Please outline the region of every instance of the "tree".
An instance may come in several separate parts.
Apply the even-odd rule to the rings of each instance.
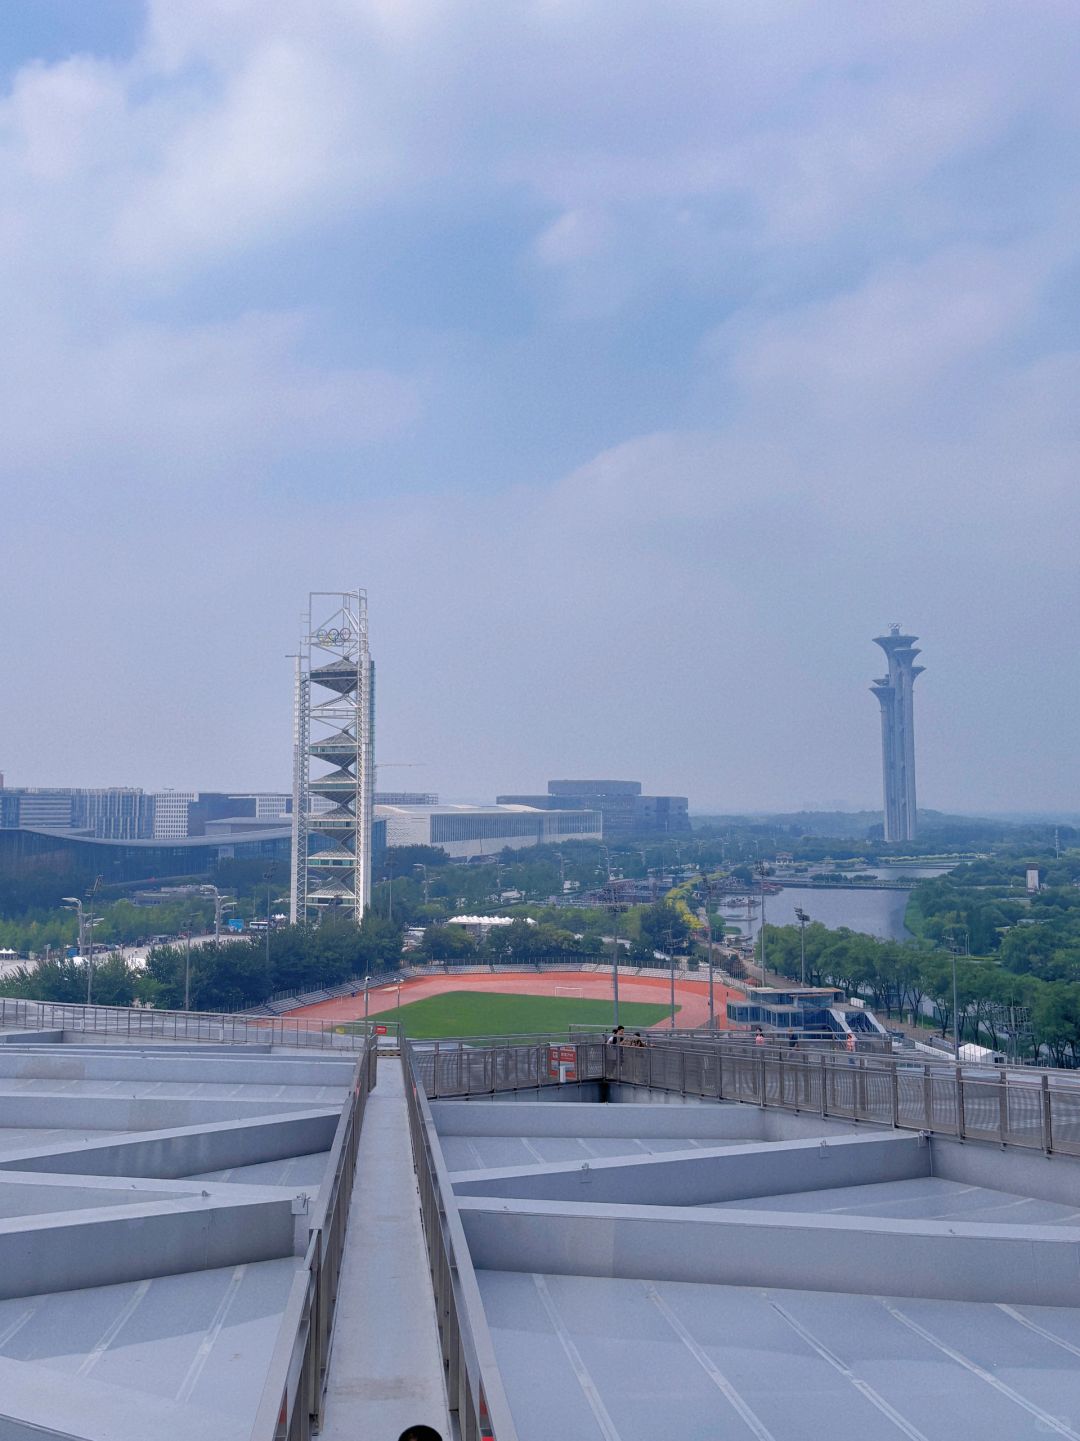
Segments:
[[[682,911],[667,899],[644,907],[639,914],[639,933],[641,944],[650,950],[661,950],[668,954],[682,949],[691,933],[691,927]]]
[[[448,925],[428,926],[417,954],[428,960],[438,962],[462,961],[472,956],[476,948],[470,936],[461,926]]]

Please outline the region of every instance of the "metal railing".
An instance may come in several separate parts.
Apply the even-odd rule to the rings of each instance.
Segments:
[[[406,1057],[405,1087],[413,1152],[449,1407],[457,1425],[459,1441],[518,1441],[516,1432],[501,1380],[473,1266],[427,1100],[416,1065],[417,1055]]]
[[[355,1175],[358,1146],[367,1098],[376,1081],[377,1047],[366,1045],[357,1063],[349,1104],[343,1109],[332,1145],[324,1184],[309,1223],[309,1239],[302,1269],[294,1280],[283,1315],[251,1435],[251,1441],[309,1441],[322,1424],[325,1386],[349,1209]]]
[[[148,1007],[114,1007],[35,1001],[0,997],[0,1029],[55,1030],[122,1039],[183,1041],[224,1044],[253,1044],[358,1051],[364,1047],[363,1022],[343,1022],[316,1018],[248,1017],[238,1014],[160,1010]],[[383,1022],[376,1016],[368,1024],[373,1031],[377,1023],[395,1027],[397,1023]]]
[[[562,1080],[624,1083],[709,1100],[735,1101],[950,1136],[1080,1156],[1080,1085],[1046,1071],[982,1072],[977,1068],[932,1062],[923,1064],[885,1056],[822,1052],[807,1054],[768,1047],[700,1043],[683,1047],[672,1041],[640,1047],[574,1040],[572,1068],[552,1063],[553,1043],[414,1051],[414,1068],[429,1098],[458,1097],[562,1084]]]

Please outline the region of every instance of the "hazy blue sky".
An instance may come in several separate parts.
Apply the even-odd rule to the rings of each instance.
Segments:
[[[0,529],[0,766],[10,782],[278,787],[289,781],[291,651],[308,588],[366,585],[379,678],[381,759],[426,763],[382,778],[466,798],[541,787],[549,775],[622,774],[718,808],[879,803],[878,710],[867,687],[882,665],[870,638],[895,619],[921,636],[928,670],[917,686],[921,801],[944,808],[1079,808],[1078,321],[1080,14],[1074,0],[806,0],[459,0],[39,0],[5,6],[0,109]]]

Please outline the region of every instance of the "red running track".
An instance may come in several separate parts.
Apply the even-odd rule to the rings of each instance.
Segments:
[[[612,972],[565,972],[478,973],[416,977],[400,982],[401,1005],[450,992],[468,990],[496,993],[553,996],[557,987],[572,986],[581,990],[583,999],[610,999],[612,994]],[[708,981],[676,978],[676,1028],[698,1028],[708,1024]],[[288,1018],[308,1017],[328,1021],[346,1021],[364,1018],[364,999],[363,995],[331,999],[288,1012]],[[620,975],[620,1001],[669,1004],[670,980],[665,977]],[[370,990],[369,1015],[374,1016],[397,1009],[399,983],[392,981]],[[740,999],[740,994],[716,982],[714,991],[717,1027],[726,1027],[726,1004],[729,999]],[[666,1020],[657,1023],[658,1028],[668,1025]]]

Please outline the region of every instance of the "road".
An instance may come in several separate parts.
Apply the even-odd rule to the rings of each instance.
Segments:
[[[147,945],[139,947],[124,947],[121,952],[132,965],[142,969],[145,965],[147,953],[155,947]],[[0,980],[32,964],[24,959],[2,959],[0,963]],[[213,943],[216,937],[212,934],[191,937],[191,944],[193,948]],[[104,952],[95,950],[94,955],[95,965],[107,956],[118,952]],[[186,943],[181,939],[176,938],[166,943],[158,943],[182,946]]]

